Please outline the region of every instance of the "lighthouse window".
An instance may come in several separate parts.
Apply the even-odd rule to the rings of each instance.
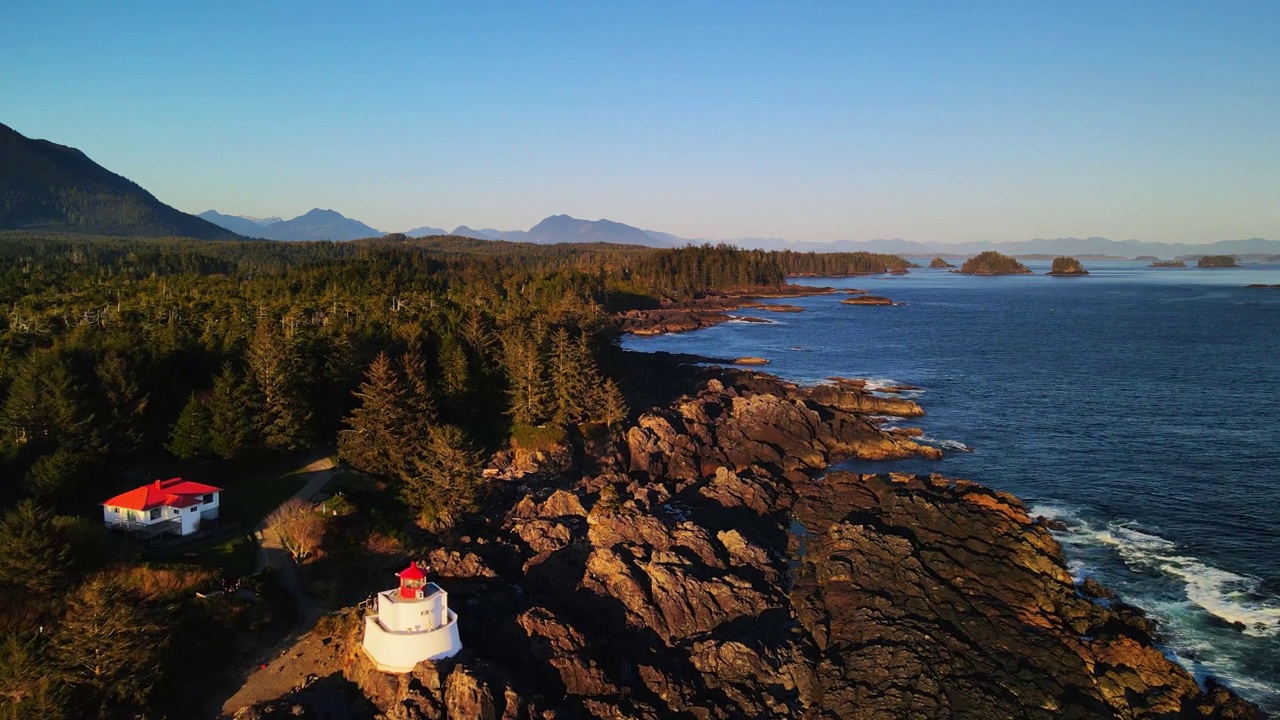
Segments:
[[[199,511],[197,506],[193,506],[189,508],[188,512],[195,512]]]
[[[160,518],[162,512],[161,508],[155,508],[150,511],[149,516],[151,520],[155,520]]]
[[[205,504],[209,504],[213,502],[214,494],[204,494],[201,501]]]

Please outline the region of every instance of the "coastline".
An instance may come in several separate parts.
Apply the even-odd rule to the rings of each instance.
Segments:
[[[1156,628],[1156,621],[1147,618],[1143,611],[1134,607],[1132,611],[1142,618],[1149,635],[1145,642],[1151,647],[1169,654],[1170,659],[1174,657],[1168,646],[1163,644],[1162,633]],[[1197,662],[1192,662],[1196,667],[1196,675],[1203,682],[1203,691],[1210,694],[1227,692],[1215,673],[1208,672]],[[1101,587],[1093,578],[1081,577],[1076,579],[1089,584],[1092,589],[1087,592],[1082,586],[1077,587],[1077,592],[1086,594],[1095,593],[1102,593],[1094,596],[1101,599],[1103,603],[1119,602],[1111,591]],[[1059,523],[1047,521],[1040,519],[1048,528],[1056,532],[1068,529]],[[1223,715],[1233,717],[1262,717],[1261,712],[1257,707],[1250,705],[1249,713],[1259,713],[1255,715]],[[1172,670],[1175,674],[1186,671],[1183,665],[1175,663],[1176,669]],[[1263,285],[1261,287],[1271,287]]]
[[[663,302],[657,308],[629,310],[614,315],[614,323],[621,333],[645,337],[692,331],[739,319],[758,322],[768,322],[752,318],[737,318],[727,313],[744,308],[760,309],[773,312],[802,312],[803,308],[787,305],[772,305],[756,302],[765,299],[796,298],[837,293],[836,288],[788,284],[777,288],[759,288],[739,293],[714,294],[683,302]]]
[[[871,418],[908,399],[877,397],[855,380],[806,387],[755,371],[691,365],[674,357],[633,357],[637,378],[662,402],[639,414],[619,437],[600,446],[583,446],[583,477],[536,468],[504,486],[499,503],[476,525],[426,555],[435,577],[457,605],[465,652],[449,660],[421,663],[407,676],[377,674],[353,642],[344,643],[343,675],[382,711],[417,709],[422,717],[663,717],[697,713],[704,717],[800,717],[1257,718],[1255,709],[1212,680],[1203,688],[1155,645],[1151,621],[1089,580],[1077,584],[1047,523],[1010,494],[938,475],[862,474],[830,470],[842,457],[916,457],[921,446],[881,428]],[[352,628],[336,623],[326,631],[339,640]],[[266,708],[236,718],[271,717]]]

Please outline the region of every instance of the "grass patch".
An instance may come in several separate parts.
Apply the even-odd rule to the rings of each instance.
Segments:
[[[566,436],[564,428],[553,425],[533,426],[521,424],[517,424],[512,426],[511,437],[512,445],[518,449],[531,450],[547,450],[565,444]]]
[[[206,548],[195,553],[194,561],[206,566],[220,568],[228,578],[240,577],[251,574],[257,569],[257,545],[250,535],[238,535],[219,544]]]
[[[240,524],[247,528],[255,527],[263,518],[305,485],[305,480],[300,474],[288,473],[283,475],[248,478],[226,486],[220,498],[221,506],[220,516],[226,521]]]

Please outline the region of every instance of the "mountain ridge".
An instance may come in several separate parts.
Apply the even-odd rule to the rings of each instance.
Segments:
[[[201,240],[242,239],[238,233],[166,205],[135,182],[111,171],[94,161],[79,149],[40,139],[29,138],[4,124],[0,124],[0,230],[15,230],[131,237],[152,236],[188,237]]]
[[[561,213],[547,217],[527,230],[476,229],[462,224],[449,231],[439,227],[423,226],[402,233],[412,237],[447,234],[476,239],[544,244],[600,242],[658,247],[678,247],[690,244],[731,244],[745,249],[786,250],[801,252],[873,252],[918,257],[968,257],[990,250],[1017,256],[1044,255],[1057,256],[1132,257],[1143,255],[1166,257],[1211,254],[1262,255],[1280,254],[1280,241],[1257,238],[1224,240],[1201,244],[1150,242],[1133,239],[1118,241],[1096,236],[1085,238],[1040,238],[1018,241],[971,241],[954,243],[893,238],[857,241],[844,239],[829,242],[788,240],[776,237],[747,237],[720,239],[686,238],[670,233],[642,228],[606,219],[584,220]],[[346,218],[333,211],[317,210],[311,212],[330,212],[345,223],[346,232],[335,231],[322,239],[342,240],[378,236],[383,233],[354,219]],[[322,238],[314,233],[304,236],[292,230],[288,224],[300,219],[259,227],[259,236],[281,240],[309,240]],[[245,218],[208,211],[219,216],[219,223],[230,218],[225,226],[240,232],[237,220],[249,221]]]

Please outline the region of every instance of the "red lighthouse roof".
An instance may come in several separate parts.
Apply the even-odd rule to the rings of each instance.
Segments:
[[[411,563],[408,568],[397,574],[403,580],[420,580],[425,579],[425,575],[418,567],[416,563]]]

